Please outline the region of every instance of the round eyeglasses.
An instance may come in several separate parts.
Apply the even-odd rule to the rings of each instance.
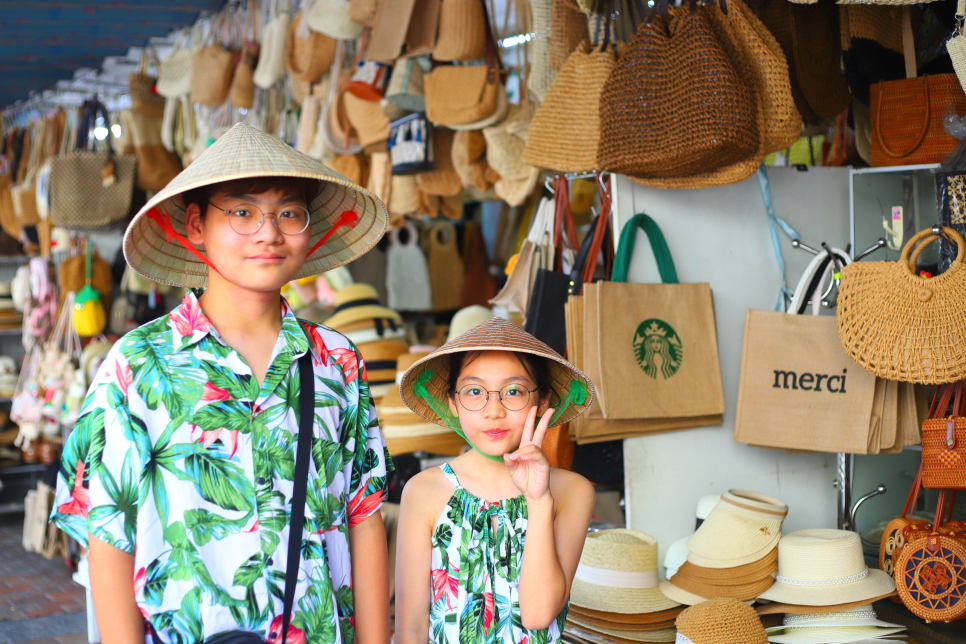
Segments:
[[[530,389],[518,384],[510,384],[497,391],[488,391],[477,385],[466,385],[455,393],[459,402],[467,411],[479,411],[485,408],[488,403],[490,393],[497,393],[501,403],[508,411],[520,411],[526,407],[530,399],[530,395],[539,389]]]
[[[295,205],[286,206],[277,213],[263,213],[255,204],[241,204],[229,210],[223,209],[209,202],[210,206],[228,215],[229,224],[234,232],[243,235],[252,235],[259,231],[268,215],[272,215],[272,220],[274,224],[281,233],[287,235],[297,235],[303,232],[310,226],[310,213],[306,208]]]

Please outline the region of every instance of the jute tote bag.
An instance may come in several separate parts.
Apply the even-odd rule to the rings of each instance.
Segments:
[[[839,341],[835,317],[829,316],[798,315],[769,311],[747,310],[735,430],[735,441],[766,447],[865,454],[869,452],[870,430],[876,387],[876,377],[861,367],[846,354]]]
[[[725,408],[719,364],[714,311],[711,289],[707,283],[679,284],[672,260],[658,225],[648,215],[640,214],[630,220],[623,230],[614,264],[614,281],[598,283],[597,307],[600,378],[598,388],[607,392],[601,404],[606,419],[644,419],[704,416],[722,414]],[[642,230],[649,238],[661,271],[663,284],[625,284],[637,230]]]

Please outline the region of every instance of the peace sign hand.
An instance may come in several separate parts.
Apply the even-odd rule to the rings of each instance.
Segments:
[[[535,405],[529,412],[519,448],[515,451],[504,455],[504,461],[515,485],[528,500],[541,500],[549,494],[549,485],[550,465],[546,456],[542,451],[541,446],[554,410],[548,408],[535,428],[537,409]]]

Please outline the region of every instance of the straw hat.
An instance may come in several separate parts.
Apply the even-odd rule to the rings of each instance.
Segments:
[[[760,605],[756,608],[756,613],[763,616],[767,615],[786,614],[806,615],[845,611],[898,595],[895,590],[869,599],[824,606],[812,606],[800,604],[790,604],[779,602],[771,602]]]
[[[783,603],[822,606],[870,599],[895,590],[895,583],[892,577],[878,569],[869,569],[865,562],[860,538],[855,532],[827,529],[811,529],[794,532],[782,538],[779,544],[779,569],[775,584],[759,598]]]
[[[879,620],[870,603],[850,610],[810,615],[786,615],[782,625],[766,628],[770,641],[782,644],[824,644],[828,642],[843,644],[868,638],[873,639],[889,636],[905,630],[904,626]]]
[[[697,565],[709,568],[730,568],[754,562],[766,556],[777,544],[781,536],[781,526],[788,509],[782,501],[753,492],[740,490],[731,490],[722,495],[721,500],[711,511],[707,518],[687,542],[689,552],[688,561]]]
[[[760,620],[751,607],[734,599],[714,599],[694,606],[682,612],[676,620],[677,634],[676,644],[767,644],[768,640],[765,630]]]
[[[443,405],[450,394],[448,382],[449,372],[449,355],[460,352],[494,350],[521,352],[543,357],[549,360],[551,386],[561,401],[552,425],[558,425],[566,423],[582,414],[592,402],[594,397],[594,386],[590,379],[549,347],[507,320],[500,318],[493,318],[447,343],[435,352],[413,364],[405,374],[400,385],[400,394],[405,403],[417,414],[439,425],[446,425],[445,421],[431,406],[431,401],[413,391],[417,386]]]
[[[378,293],[372,285],[355,283],[345,286],[336,293],[334,313],[326,322],[326,326],[340,331],[348,325],[362,321],[376,319],[391,320],[401,325],[402,321],[400,314],[392,309],[380,305]]]
[[[592,623],[596,620],[614,625],[619,624],[625,624],[629,626],[644,626],[656,623],[672,622],[686,607],[680,606],[665,610],[646,613],[620,613],[596,610],[571,603],[569,614],[585,622]],[[611,627],[618,628],[616,625]]]
[[[734,598],[743,601],[752,601],[774,583],[772,575],[777,569],[778,552],[776,547],[764,558],[756,562],[737,567],[724,569],[700,567],[690,562],[685,562],[671,580],[662,587],[662,591],[676,601],[689,604],[700,603],[695,599],[726,597]]]
[[[391,319],[381,318],[374,318],[339,326],[338,332],[357,345],[374,341],[391,339],[406,340],[408,336],[406,326]],[[324,324],[328,325],[328,320],[324,320]]]
[[[447,342],[453,341],[462,334],[479,325],[495,317],[495,315],[492,310],[480,305],[472,305],[459,310],[453,315],[448,332],[447,338]]]
[[[665,573],[668,579],[674,576],[677,572],[681,565],[687,561],[688,549],[686,543],[690,535],[673,542],[666,552],[664,561]],[[720,494],[704,495],[699,499],[696,510],[696,525],[695,529],[699,528],[714,507],[720,500]]]
[[[309,205],[312,233],[310,247],[314,249],[297,277],[316,275],[351,261],[373,247],[383,235],[389,218],[386,207],[375,195],[348,180],[321,163],[275,138],[240,122],[233,126],[164,188],[148,201],[131,222],[124,236],[123,248],[126,261],[140,274],[159,283],[192,288],[206,286],[209,266],[176,239],[186,235],[183,193],[194,189],[236,179],[274,176],[319,180],[319,191]],[[167,225],[169,217],[171,229],[164,231],[158,219]],[[319,248],[314,247],[325,239]]]
[[[658,587],[657,556],[658,549],[656,540],[647,534],[625,529],[615,529],[591,533],[587,535],[571,590],[571,603],[576,606],[615,613],[645,613],[668,610],[677,607],[678,603],[670,600],[661,593]]]
[[[388,340],[380,340],[356,345],[365,363],[370,392],[374,399],[380,399],[394,387],[396,381],[397,357],[408,352],[409,348],[407,341],[395,339]]]
[[[673,627],[664,629],[644,631],[623,631],[605,628],[594,627],[568,617],[567,622],[570,629],[576,629],[578,634],[582,635],[585,639],[589,637],[601,641],[609,641],[624,644],[669,644],[674,642],[676,633]]]

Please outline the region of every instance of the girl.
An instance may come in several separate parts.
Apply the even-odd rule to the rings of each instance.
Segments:
[[[454,428],[473,448],[440,468],[431,468],[412,478],[403,491],[399,524],[397,560],[396,644],[550,643],[560,641],[572,585],[594,504],[593,485],[577,474],[551,467],[540,447],[548,427],[574,419],[593,402],[593,385],[586,377],[547,346],[506,320],[494,318],[467,332],[415,364],[403,375],[401,395],[411,409],[432,422]]]

